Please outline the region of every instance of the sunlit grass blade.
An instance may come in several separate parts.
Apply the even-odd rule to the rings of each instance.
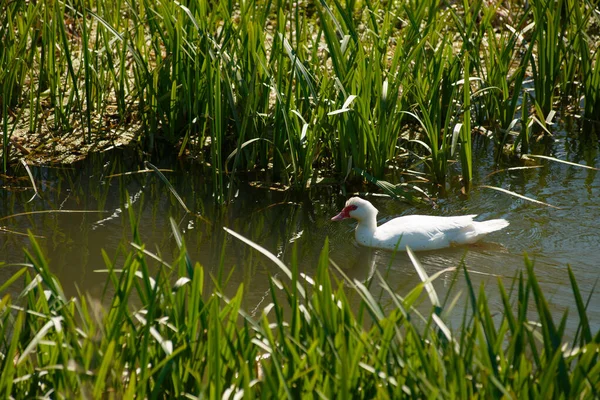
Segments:
[[[153,169],[144,169],[142,170],[125,172],[121,173],[111,174],[104,177],[107,179],[111,179],[117,177],[128,176],[138,174],[143,174],[153,172],[157,172]],[[169,169],[158,169],[161,173],[168,172],[172,173],[175,170]]]
[[[526,158],[524,159],[532,158],[536,158],[543,159],[560,163],[576,167],[578,167],[597,171],[600,170],[599,168],[591,167],[593,166],[584,165],[567,161],[563,160],[553,157],[548,156],[531,154],[527,154],[527,155],[522,158]]]
[[[40,342],[52,328],[55,328],[56,323],[60,324],[60,321],[56,321],[53,319],[51,319],[45,323],[39,331],[37,331],[32,339],[27,345],[21,354],[16,362],[17,366],[22,363],[26,359],[27,359],[30,353],[34,351]]]
[[[101,397],[104,392],[106,380],[112,362],[116,344],[115,341],[111,341],[107,348],[103,358],[102,357],[102,362],[98,371],[98,378],[96,381],[93,392],[95,397]]]
[[[411,261],[421,280],[424,284],[429,297],[432,304],[435,308],[439,308],[441,305],[439,298],[431,281],[425,270],[420,262],[417,258],[413,251],[408,247],[406,247],[406,251]]]
[[[293,276],[291,270],[280,260],[274,255],[263,247],[246,238],[238,233],[228,228],[224,227],[223,228],[226,232],[231,235],[258,251],[264,255],[268,258],[280,268],[290,280],[293,280]],[[302,297],[307,297],[304,289],[298,281],[297,288]]]
[[[495,190],[500,192],[505,193],[518,198],[534,203],[557,209],[560,209],[560,207],[552,205],[551,204],[540,201],[505,189],[497,187],[485,185],[480,185],[480,187]]]
[[[30,169],[24,159],[21,159],[21,162],[25,169],[29,177],[31,183],[34,190],[34,195],[28,201],[28,203],[35,199],[35,198],[40,196],[39,195],[38,190],[34,179]]]
[[[509,168],[497,170],[490,173],[484,178],[486,178],[499,173],[514,171],[525,170],[535,169],[544,168],[544,166],[542,165],[536,165],[532,166],[512,167]]]
[[[12,218],[40,214],[50,214],[59,213],[57,214],[66,213],[75,213],[73,214],[82,213],[104,213],[109,211],[101,210],[72,210],[60,209],[58,210],[45,210],[31,211],[19,213],[14,214],[0,217],[0,221],[5,220]]]
[[[346,112],[352,111],[352,109],[348,107],[350,106],[350,105],[354,100],[357,96],[355,95],[350,95],[345,101],[341,108],[330,112],[329,111],[327,115],[331,116]]]
[[[31,266],[25,266],[9,277],[0,287],[0,293],[2,293],[9,287],[15,283],[25,272],[29,270]],[[0,263],[0,267],[7,267],[5,266]]]

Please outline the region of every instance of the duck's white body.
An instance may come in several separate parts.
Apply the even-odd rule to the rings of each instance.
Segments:
[[[353,218],[357,220],[358,224],[355,231],[355,238],[359,244],[370,247],[392,250],[405,250],[407,246],[416,251],[441,249],[455,245],[474,243],[479,240],[488,233],[502,229],[509,225],[508,221],[501,219],[497,219],[479,222],[472,219],[477,215],[471,215],[448,217],[414,215],[395,218],[378,227],[376,218],[378,210],[369,202],[356,196],[347,201],[346,205],[342,211],[331,220],[337,221],[347,218]]]

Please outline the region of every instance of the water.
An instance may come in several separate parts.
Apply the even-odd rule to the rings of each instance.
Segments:
[[[125,204],[129,201],[139,222],[139,231],[147,249],[169,262],[177,253],[168,218],[174,217],[184,235],[191,259],[202,264],[207,272],[217,276],[221,261],[225,267],[224,276],[234,269],[224,290],[233,293],[242,282],[245,288],[244,308],[255,314],[270,302],[268,275],[283,276],[267,258],[226,233],[222,228],[230,228],[264,247],[285,261],[290,259],[292,247],[296,242],[302,272],[312,275],[325,239],[330,240],[330,257],[351,278],[364,281],[379,271],[398,294],[404,295],[420,281],[407,255],[363,248],[354,243],[352,222],[330,222],[344,204],[346,198],[339,194],[339,187],[317,186],[308,193],[287,193],[261,188],[247,182],[235,182],[236,198],[229,207],[216,207],[210,195],[210,183],[202,167],[183,163],[171,167],[166,160],[162,168],[173,168],[175,172],[165,174],[191,210],[200,214],[203,218],[187,214],[154,172],[109,178],[111,174],[137,170],[141,164],[132,154],[121,152],[94,157],[71,168],[32,168],[41,196],[28,203],[32,190],[15,190],[19,186],[28,186],[28,181],[4,182],[0,197],[0,216],[37,210],[102,210],[106,212],[29,214],[0,221],[6,231],[0,234],[0,259],[10,264],[25,261],[23,248],[30,248],[29,239],[16,233],[30,231],[40,237],[38,241],[48,258],[53,271],[60,279],[68,296],[86,292],[91,298],[101,299],[106,288],[102,249],[121,266],[125,252],[132,250],[129,214]],[[479,214],[481,219],[506,218],[511,222],[507,229],[489,235],[487,241],[470,246],[417,254],[429,275],[446,268],[459,266],[463,258],[477,288],[482,281],[494,289],[496,277],[501,277],[508,288],[518,272],[524,269],[523,257],[525,253],[533,260],[542,287],[558,318],[567,308],[571,309],[569,326],[573,328],[578,323],[566,265],[572,267],[585,300],[589,296],[600,274],[598,251],[600,247],[600,182],[598,172],[539,160],[543,168],[498,173],[488,177],[492,155],[484,152],[476,172],[476,182],[504,188],[555,205],[558,209],[538,205],[488,189],[475,187],[468,198],[452,196],[437,202],[437,208],[413,207],[401,202],[379,197],[368,197],[378,209],[382,221],[395,216],[418,213],[442,215]],[[553,157],[600,166],[595,147],[566,139],[551,144]],[[589,306],[589,317],[594,329],[600,329],[600,301],[595,293]],[[447,272],[435,284],[442,296],[451,283],[452,273]],[[0,283],[21,267],[9,265],[0,269]],[[495,290],[488,289],[492,308],[501,311],[500,300]],[[465,296],[465,280],[460,276],[455,288]],[[460,307],[451,323],[458,326],[461,317]]]

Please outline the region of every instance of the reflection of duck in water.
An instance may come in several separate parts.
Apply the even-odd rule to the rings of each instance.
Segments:
[[[378,210],[369,202],[356,196],[349,199],[341,212],[331,219],[336,222],[348,218],[353,218],[357,220],[358,224],[355,231],[355,237],[358,243],[365,246],[390,250],[398,249],[403,251],[407,246],[414,250],[434,250],[448,247],[455,245],[474,243],[487,234],[504,228],[509,225],[508,221],[501,219],[497,219],[479,222],[472,219],[477,215],[472,215],[448,217],[413,215],[396,218],[378,227],[376,217]]]

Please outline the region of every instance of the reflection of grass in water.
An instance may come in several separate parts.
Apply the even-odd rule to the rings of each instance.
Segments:
[[[217,290],[207,291],[207,277],[201,265],[190,266],[183,241],[178,255],[170,264],[151,271],[146,254],[138,249],[131,250],[118,266],[105,254],[109,285],[114,287],[109,307],[99,311],[84,297],[66,298],[34,238],[30,237],[31,249],[25,252],[29,266],[20,269],[14,280],[24,280],[25,288],[19,298],[3,296],[0,301],[0,333],[4,339],[0,349],[0,392],[15,398],[45,394],[50,387],[57,396],[107,396],[171,398],[189,396],[300,397],[318,392],[325,397],[395,398],[412,397],[522,397],[537,392],[543,397],[596,397],[600,375],[597,365],[597,341],[600,333],[592,332],[586,312],[586,304],[569,269],[569,277],[580,323],[570,345],[564,345],[566,314],[556,324],[529,260],[525,259],[526,273],[520,273],[509,290],[498,280],[502,301],[502,315],[493,315],[484,286],[476,290],[465,268],[457,268],[455,278],[462,274],[467,283],[465,316],[459,329],[450,329],[445,321],[456,304],[456,292],[443,298],[437,295],[426,272],[413,260],[422,280],[404,297],[397,296],[377,270],[369,289],[361,281],[348,279],[329,262],[328,241],[324,246],[314,275],[307,277],[300,273],[296,254],[287,267],[263,248],[260,252],[273,260],[281,272],[279,279],[270,279],[271,300],[260,317],[250,317],[242,307],[243,285],[228,299]],[[393,306],[384,308],[370,290],[385,291]],[[413,307],[425,298],[434,303],[429,312],[419,313]],[[259,246],[232,231],[227,231],[254,248]],[[223,274],[216,270],[212,277],[219,288]],[[350,296],[361,298],[357,308],[350,307]],[[140,302],[133,308],[129,299],[135,295]],[[339,277],[332,280],[332,268]]]

